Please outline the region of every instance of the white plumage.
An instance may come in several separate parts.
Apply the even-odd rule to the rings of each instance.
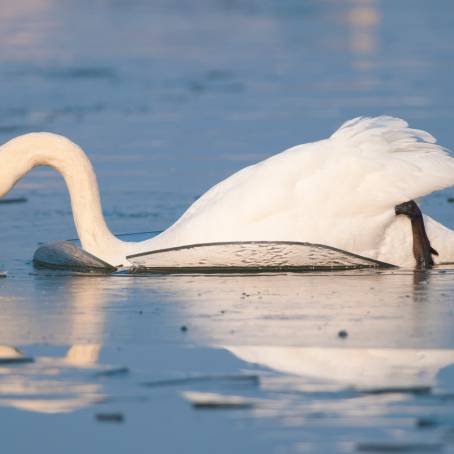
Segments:
[[[374,118],[356,118],[345,123],[328,139],[293,147],[256,164],[243,169],[214,186],[196,201],[172,226],[156,237],[137,243],[126,243],[114,238],[105,225],[102,215],[94,171],[81,149],[67,139],[48,133],[30,134],[16,138],[1,147],[0,158],[7,164],[0,167],[0,194],[7,192],[11,186],[2,191],[2,181],[15,181],[36,165],[51,165],[63,174],[70,192],[76,226],[84,249],[114,265],[125,263],[125,256],[152,250],[197,243],[229,241],[294,241],[324,244],[368,257],[402,266],[414,266],[411,226],[407,218],[395,215],[395,205],[427,194],[454,185],[454,160],[445,149],[435,143],[435,139],[425,131],[410,129],[405,121],[397,118],[382,116]],[[427,232],[432,245],[440,254],[438,261],[454,261],[454,232],[425,216]]]
[[[405,121],[395,118],[382,116],[377,118],[359,118],[348,121],[328,139],[294,147],[240,171],[213,187],[191,206],[175,224],[149,243],[150,248],[215,241],[277,240],[310,242],[329,245],[365,256],[400,265],[413,265],[411,225],[407,219],[396,218],[394,211],[395,205],[446,187],[454,185],[454,159],[426,132],[408,128]],[[436,223],[428,221],[427,229],[436,236]],[[443,254],[444,246],[439,246],[441,258],[445,258]]]

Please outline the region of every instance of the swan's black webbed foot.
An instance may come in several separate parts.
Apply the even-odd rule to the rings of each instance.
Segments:
[[[413,251],[416,262],[417,269],[426,269],[431,268],[435,264],[431,255],[438,255],[437,251],[431,247],[425,228],[422,214],[419,208],[415,202],[413,200],[397,205],[395,208],[396,215],[406,215],[411,221],[413,237]]]

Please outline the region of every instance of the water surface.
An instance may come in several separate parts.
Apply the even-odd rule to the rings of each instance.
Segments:
[[[126,276],[80,275],[33,270],[30,262],[37,243],[75,237],[68,198],[61,178],[48,169],[37,169],[18,184],[11,197],[27,197],[27,203],[0,205],[0,269],[8,270],[8,277],[0,279],[0,417],[4,452],[78,452],[275,452],[451,452],[454,448],[453,390],[454,376],[454,274],[450,268],[417,273],[407,270],[241,276]],[[162,230],[211,185],[240,168],[296,144],[329,136],[344,120],[359,115],[390,114],[405,117],[414,127],[428,129],[445,147],[454,147],[454,90],[452,72],[454,57],[454,7],[450,1],[427,2],[423,0],[275,1],[81,1],[25,0],[13,2],[0,0],[0,143],[28,131],[49,130],[67,135],[88,151],[98,173],[107,221],[115,233]],[[453,189],[422,200],[424,211],[454,228]]]

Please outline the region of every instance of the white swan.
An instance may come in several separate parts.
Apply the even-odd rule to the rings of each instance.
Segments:
[[[115,266],[128,264],[126,256],[152,250],[199,243],[230,241],[291,241],[319,243],[400,266],[415,266],[409,218],[395,215],[394,205],[454,185],[454,159],[425,131],[410,129],[405,121],[397,118],[383,116],[374,118],[362,117],[345,122],[329,139],[296,146],[239,171],[210,189],[191,206],[172,226],[156,237],[138,243],[122,242],[110,232],[103,217],[96,177],[89,160],[80,147],[64,137],[49,133],[32,133],[17,137],[0,147],[0,196],[5,195],[19,179],[36,166],[44,165],[51,166],[63,175],[69,190],[76,227],[83,249]],[[439,253],[438,262],[454,261],[454,232],[425,216],[427,232],[432,245]]]

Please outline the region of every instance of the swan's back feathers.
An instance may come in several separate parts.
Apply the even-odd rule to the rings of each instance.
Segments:
[[[299,241],[325,244],[366,256],[383,259],[379,249],[386,230],[396,219],[394,208],[397,204],[423,196],[433,191],[454,185],[454,160],[427,132],[408,128],[406,121],[390,117],[356,118],[346,123],[328,139],[297,146],[243,169],[213,187],[194,203],[174,225],[155,240],[156,247],[204,242],[257,240],[264,241]],[[411,258],[411,247],[407,247]]]
[[[454,160],[446,149],[436,143],[436,139],[426,131],[409,128],[407,122],[401,119],[388,116],[372,117],[359,117],[346,122],[331,136],[330,140],[346,153],[354,153],[358,161],[358,165],[364,169],[364,176],[362,180],[358,180],[358,187],[369,191],[374,194],[385,203],[394,204],[426,195],[434,191],[454,185]],[[338,156],[339,161],[342,157]]]
[[[409,128],[404,120],[387,116],[373,118],[359,117],[344,123],[329,139],[293,147],[256,164],[243,169],[213,187],[189,208],[178,223],[196,217],[205,220],[217,219],[226,225],[244,225],[279,217],[284,224],[301,224],[310,218],[309,224],[316,224],[314,217],[332,219],[337,215],[351,216],[382,213],[405,201],[423,196],[433,191],[454,185],[454,160],[443,147],[436,144],[434,138],[427,132]]]
[[[366,142],[378,136],[385,137],[392,142],[400,138],[406,138],[412,141],[422,141],[428,143],[433,144],[437,141],[433,136],[426,131],[408,128],[408,123],[404,120],[399,118],[388,116],[381,116],[377,117],[357,117],[348,121],[341,125],[339,129],[333,133],[331,137],[352,141],[352,143],[357,143]]]

